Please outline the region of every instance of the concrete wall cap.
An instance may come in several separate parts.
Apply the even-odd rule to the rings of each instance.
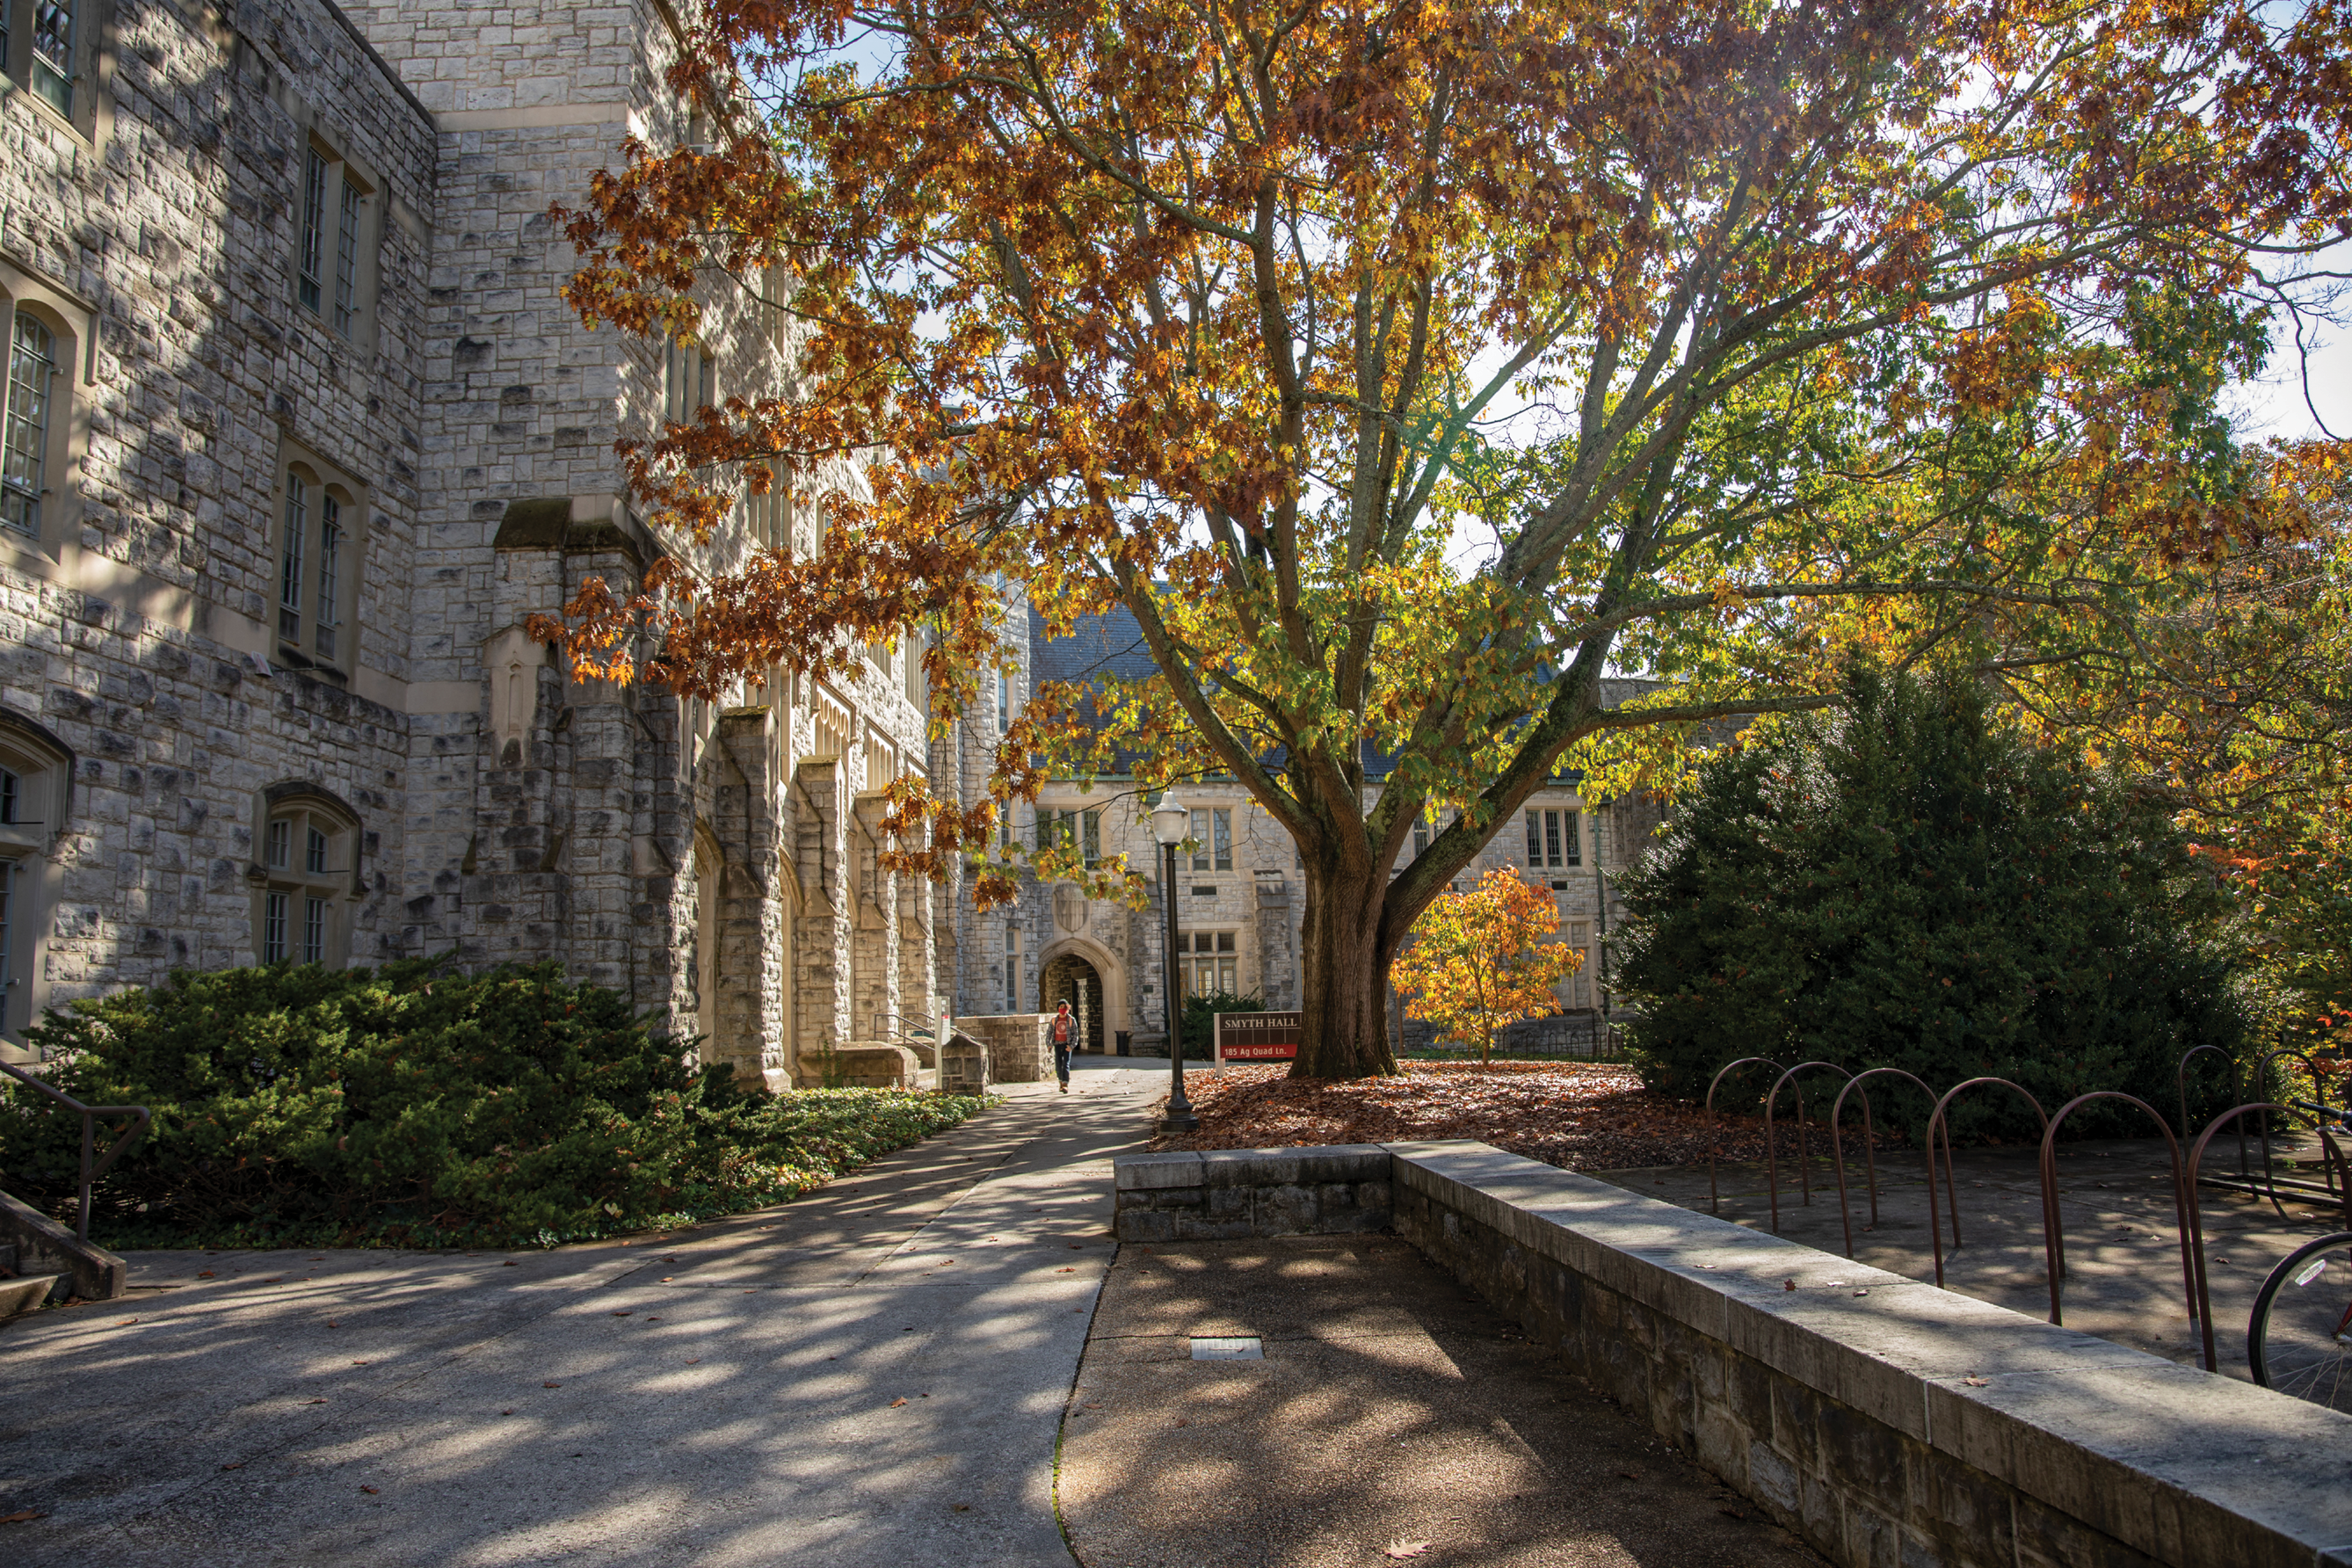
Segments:
[[[1202,1186],[1202,1156],[1195,1152],[1169,1152],[1119,1155],[1113,1163],[1115,1190],[1156,1189]]]

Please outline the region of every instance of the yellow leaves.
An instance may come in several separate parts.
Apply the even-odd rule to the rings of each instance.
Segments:
[[[1551,987],[1582,965],[1582,952],[1545,941],[1559,931],[1559,913],[1549,889],[1529,883],[1510,868],[1491,870],[1470,893],[1441,893],[1413,924],[1411,942],[1391,965],[1391,977],[1400,991],[1410,994],[1405,1009],[1413,1017],[1433,1021],[1449,1037],[1487,1054],[1497,1033],[1510,1023],[1559,1010]]]

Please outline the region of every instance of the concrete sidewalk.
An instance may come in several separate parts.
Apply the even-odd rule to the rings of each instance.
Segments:
[[[47,1517],[5,1527],[0,1553],[13,1563],[89,1558],[125,1564],[822,1564],[825,1568],[912,1568],[971,1562],[1068,1568],[1050,1495],[1055,1441],[1111,1246],[1110,1157],[1139,1142],[1161,1075],[1096,1059],[1064,1097],[1050,1085],[1013,1087],[1006,1105],[795,1203],[672,1237],[530,1254],[316,1252],[132,1255],[133,1300],[37,1314],[0,1330],[0,1516],[30,1509]]]
[[[1488,1568],[1821,1568],[1822,1559],[1585,1385],[1406,1241],[1367,1235],[1126,1246],[1105,1287],[1064,1440],[1060,1500],[1083,1568],[1358,1568],[1392,1562]],[[1192,1360],[1192,1336],[1255,1336],[1263,1360]]]

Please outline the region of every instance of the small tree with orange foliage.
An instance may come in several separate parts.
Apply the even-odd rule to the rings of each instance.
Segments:
[[[1477,1047],[1483,1066],[1488,1060],[1496,1035],[1511,1023],[1559,1010],[1552,986],[1582,965],[1581,951],[1544,941],[1559,930],[1558,910],[1549,891],[1528,882],[1506,867],[1492,870],[1468,893],[1445,892],[1435,898],[1412,926],[1412,942],[1393,963],[1392,976],[1400,990],[1413,993],[1405,1008],[1410,1016],[1433,1022],[1448,1037]]]

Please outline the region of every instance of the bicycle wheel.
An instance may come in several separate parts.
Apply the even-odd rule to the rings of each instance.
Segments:
[[[2273,1268],[2261,1288],[2249,1320],[2247,1354],[2253,1381],[2260,1385],[2352,1415],[2352,1232],[2338,1232],[2303,1244]]]

